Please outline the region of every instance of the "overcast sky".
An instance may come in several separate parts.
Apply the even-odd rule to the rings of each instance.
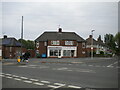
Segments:
[[[91,30],[94,29],[94,36],[95,40],[100,34],[102,36],[102,40],[105,34],[113,34],[115,35],[118,31],[118,24],[117,26],[118,20],[118,3],[116,2],[2,2],[2,33],[0,36],[0,37],[4,35],[4,34],[9,36],[7,37],[14,37],[17,39],[18,39],[22,36],[20,36],[21,32],[21,19],[23,15],[24,17],[24,39],[28,40],[34,40],[45,31],[58,31],[58,25],[62,26],[63,32],[75,32],[85,39],[91,34]]]

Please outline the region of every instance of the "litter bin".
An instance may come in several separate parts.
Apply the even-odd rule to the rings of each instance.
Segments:
[[[46,58],[46,54],[42,54],[42,58]]]

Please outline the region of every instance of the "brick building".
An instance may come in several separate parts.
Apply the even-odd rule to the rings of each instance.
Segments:
[[[0,39],[2,40],[1,44],[2,48],[2,58],[17,58],[18,54],[19,56],[21,52],[21,43],[16,40],[16,39],[12,37],[11,39],[11,37],[9,38],[5,35],[4,34],[4,38]],[[26,51],[26,49],[24,48],[22,48],[22,51]]]
[[[101,37],[100,35],[96,41],[93,37],[92,39],[92,35],[89,35],[89,38],[86,39],[86,46],[87,56],[91,56],[91,50],[92,44],[91,43],[93,38],[93,50],[94,54],[100,54],[101,51],[105,53],[103,54],[108,54],[109,53],[109,49],[107,45],[104,43],[103,42],[101,39]]]
[[[62,29],[60,28],[59,27],[58,32],[45,32],[41,35],[35,40],[36,48],[36,54],[39,54],[46,57],[53,57],[57,58],[61,57],[59,58],[64,57],[75,57],[73,58],[82,57],[86,57],[86,49],[85,45],[86,47],[85,43],[86,44],[85,40],[74,32],[62,32]]]

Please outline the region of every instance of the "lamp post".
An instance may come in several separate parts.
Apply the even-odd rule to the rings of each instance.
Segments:
[[[94,50],[93,45],[93,32],[96,30],[92,30],[91,33],[92,37],[91,38],[91,59],[93,59],[93,48]]]
[[[22,17],[21,28],[21,57],[22,55],[22,46],[23,34],[23,15]]]

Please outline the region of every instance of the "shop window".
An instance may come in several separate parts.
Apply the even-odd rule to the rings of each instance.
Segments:
[[[64,50],[63,52],[63,56],[71,56],[71,50]]]
[[[61,50],[50,50],[50,56],[61,56]]]
[[[57,39],[57,41],[51,41],[51,45],[60,45],[60,43]]]

